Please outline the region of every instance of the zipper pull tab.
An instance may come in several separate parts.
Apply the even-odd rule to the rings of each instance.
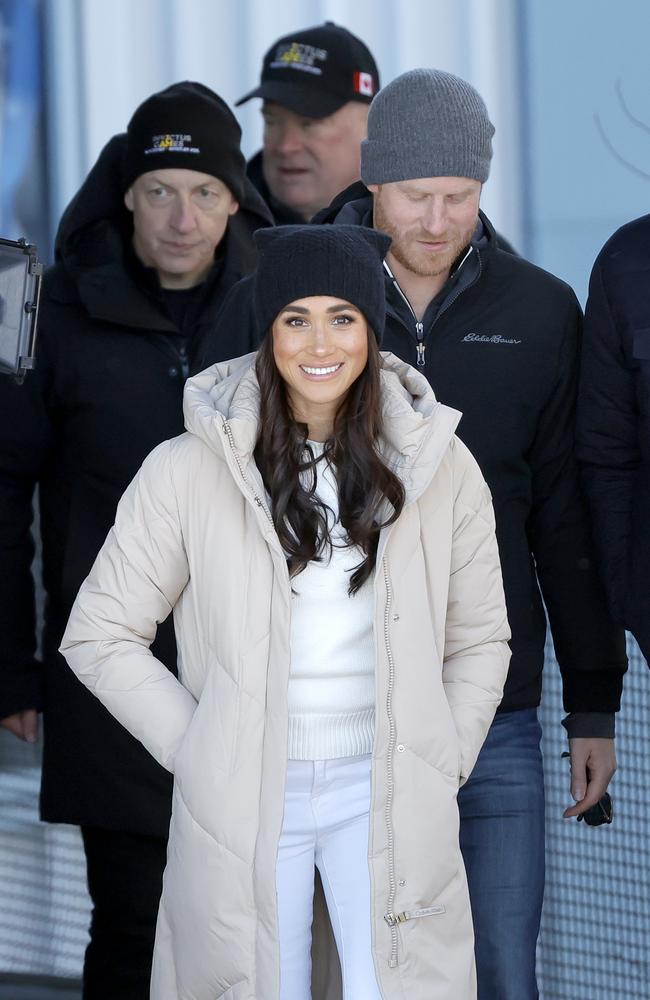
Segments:
[[[416,324],[416,329],[417,343],[416,347],[417,359],[417,367],[425,367],[425,346],[423,341],[424,333],[423,323],[418,321]]]
[[[398,924],[403,922],[407,919],[405,912],[399,913],[395,913],[391,912],[384,915],[384,919],[389,927],[394,927]]]
[[[179,351],[179,356],[181,363],[181,368],[183,379],[186,380],[189,375],[189,361],[187,351],[185,344],[182,344]]]

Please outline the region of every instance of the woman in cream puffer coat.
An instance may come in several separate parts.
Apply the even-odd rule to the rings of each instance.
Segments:
[[[120,503],[115,524],[77,598],[61,648],[77,676],[174,777],[173,814],[156,941],[151,996],[157,1000],[277,1000],[281,996],[275,870],[283,817],[287,748],[292,588],[286,557],[269,514],[266,489],[253,455],[259,435],[260,390],[253,355],[212,367],[189,381],[185,394],[186,434],[160,445],[146,461]],[[375,714],[368,852],[372,946],[377,985],[384,1000],[472,1000],[475,996],[472,921],[459,843],[456,792],[471,771],[501,696],[509,659],[508,630],[490,496],[476,463],[453,433],[460,415],[437,402],[425,378],[390,355],[384,355],[380,375],[383,461],[402,481],[406,500],[397,521],[380,531],[374,574]],[[312,997],[333,1000],[343,995],[325,911],[316,905]],[[179,653],[178,681],[148,651],[158,624],[173,610]]]

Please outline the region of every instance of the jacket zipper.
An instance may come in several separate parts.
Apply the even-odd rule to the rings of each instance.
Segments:
[[[186,344],[184,342],[178,350],[179,359],[181,366],[181,370],[183,381],[186,381],[189,375],[190,370],[189,361]]]
[[[424,367],[426,346],[424,342],[424,330],[423,323],[418,320],[410,302],[392,273],[385,260],[384,267],[391,279],[394,287],[399,294],[409,310],[415,323],[416,339],[416,363],[418,367]],[[477,251],[477,257],[479,269],[478,274],[473,282],[465,288],[459,289],[445,304],[439,312],[431,325],[431,330],[438,320],[467,288],[472,287],[480,277],[482,272],[481,256]],[[460,269],[474,249],[470,246],[457,268]]]
[[[417,342],[416,346],[417,364],[418,367],[425,367],[425,361],[424,328],[422,322],[418,320],[410,302],[384,260],[384,266],[392,281],[394,287],[401,297],[409,310],[414,320],[415,324]]]
[[[442,914],[446,912],[444,905],[436,905],[429,907],[408,911],[403,911],[397,914],[392,912],[385,914],[384,919],[391,928],[406,921],[423,917]]]
[[[242,480],[249,492],[252,493],[255,503],[263,510],[272,526],[274,527],[273,520],[269,509],[266,503],[252,488],[246,476],[234,443],[234,439],[231,428],[228,421],[224,418],[223,421],[223,429],[227,437]]]
[[[396,742],[396,730],[392,707],[395,670],[389,631],[390,612],[392,603],[392,589],[389,576],[386,558],[384,557],[382,562],[386,591],[386,603],[384,615],[384,638],[389,670],[388,687],[386,703],[387,716],[389,724],[389,734],[387,754],[387,793],[385,811],[385,818],[387,830],[388,854],[389,894],[385,918],[391,930],[391,954],[388,967],[395,968],[398,963],[398,938],[396,924],[387,919],[392,916],[396,893],[395,861],[394,850],[394,832],[392,816],[392,809],[394,793],[394,783],[393,760]]]

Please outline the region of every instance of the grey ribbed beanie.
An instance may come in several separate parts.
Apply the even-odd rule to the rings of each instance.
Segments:
[[[486,106],[479,94],[469,83],[450,73],[433,69],[416,69],[402,74],[378,92],[371,104],[368,119],[368,138],[361,143],[361,178],[366,185],[421,178],[449,176],[473,178],[483,183],[489,175],[494,127],[489,119]]]

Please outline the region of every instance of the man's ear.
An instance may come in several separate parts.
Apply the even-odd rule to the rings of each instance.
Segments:
[[[376,184],[368,184],[370,185],[366,185],[367,189],[373,194],[375,194],[379,191],[380,185]]]
[[[240,207],[239,202],[234,199],[232,199],[228,212],[228,214],[232,216],[232,215],[236,214]]]
[[[126,207],[129,211],[133,212],[133,190],[130,186],[124,195],[124,203]]]

